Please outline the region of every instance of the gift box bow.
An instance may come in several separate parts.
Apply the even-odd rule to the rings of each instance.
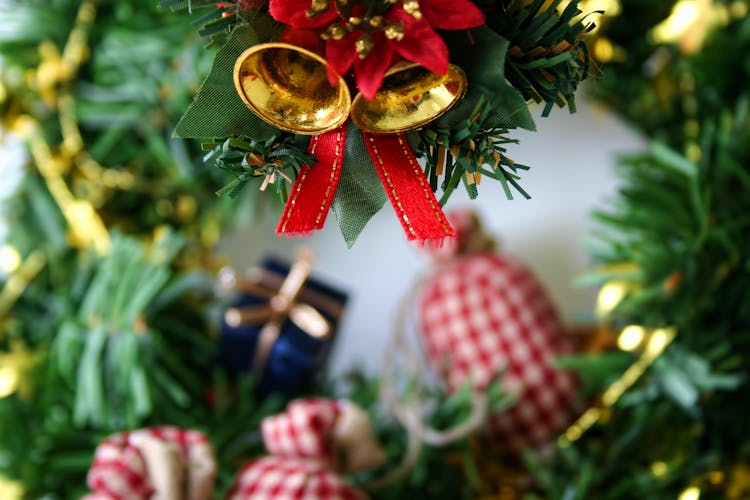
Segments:
[[[339,318],[343,311],[343,303],[305,286],[312,269],[312,253],[303,250],[292,264],[287,275],[282,277],[263,268],[252,268],[243,275],[239,275],[233,270],[228,268],[221,271],[220,282],[224,288],[231,289],[267,299],[266,303],[229,308],[225,311],[224,320],[231,327],[238,327],[242,325],[256,325],[261,326],[251,368],[253,375],[260,378],[268,361],[272,348],[280,336],[284,324],[288,320],[309,336],[319,340],[324,340],[331,336],[334,328],[331,322],[321,311],[334,319]]]

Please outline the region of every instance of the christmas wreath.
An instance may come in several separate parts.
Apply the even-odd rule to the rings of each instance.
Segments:
[[[506,154],[508,144],[518,142],[507,134],[515,128],[535,129],[528,103],[544,103],[543,117],[557,104],[575,110],[573,96],[578,84],[588,74],[588,54],[581,36],[592,29],[575,1],[363,0],[250,0],[231,2],[164,0],[160,6],[174,9],[207,7],[209,11],[195,22],[212,44],[221,44],[210,73],[175,130],[178,137],[208,139],[206,160],[237,175],[222,192],[235,193],[253,179],[264,190],[273,183],[286,204],[276,233],[291,235],[306,234],[322,227],[332,207],[346,241],[351,246],[368,221],[389,198],[409,240],[438,240],[455,235],[441,208],[461,182],[472,199],[483,176],[499,181],[509,199],[513,190],[528,198],[518,181],[520,171],[529,168],[512,161]]]

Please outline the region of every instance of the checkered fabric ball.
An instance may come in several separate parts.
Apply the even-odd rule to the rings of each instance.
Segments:
[[[333,431],[342,410],[338,402],[326,399],[302,399],[291,402],[284,413],[265,418],[260,426],[265,446],[271,455],[252,462],[238,475],[228,496],[229,500],[357,500],[366,498],[361,492],[346,483],[334,469]]]
[[[216,467],[211,445],[201,432],[166,426],[119,433],[111,436],[100,443],[96,450],[94,460],[87,477],[87,485],[93,492],[84,498],[90,500],[146,500],[154,498],[183,498],[187,500],[206,500],[211,498]]]
[[[228,500],[365,500],[365,496],[347,483],[337,474],[326,467],[324,463],[300,458],[270,456],[254,461],[239,474],[231,491],[228,496]]]
[[[517,402],[512,408],[490,417],[487,429],[495,442],[505,449],[516,451],[523,446],[545,444],[569,422],[577,389],[576,380],[570,372],[553,369],[554,357],[570,352],[559,317],[546,291],[528,268],[510,257],[493,253],[475,253],[449,261],[426,281],[417,302],[417,319],[424,347],[430,361],[452,391],[471,379],[477,389],[482,390],[501,373],[504,390],[517,396]]]
[[[285,413],[265,418],[260,426],[265,445],[270,454],[284,457],[313,458],[326,461],[330,460],[330,435],[340,411],[337,401],[326,399],[301,399],[290,402]]]

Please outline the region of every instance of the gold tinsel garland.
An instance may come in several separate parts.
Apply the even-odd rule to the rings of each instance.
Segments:
[[[27,114],[18,114],[7,119],[8,128],[26,142],[37,169],[44,179],[47,187],[68,223],[70,243],[79,248],[93,247],[100,254],[106,253],[110,245],[109,231],[90,201],[78,198],[74,195],[65,181],[64,174],[75,165],[85,165],[84,169],[98,168],[92,165],[93,160],[83,152],[83,143],[74,113],[75,105],[69,86],[81,65],[88,57],[87,38],[96,14],[95,1],[86,1],[80,6],[75,24],[61,55],[57,48],[49,42],[41,42],[39,49],[41,60],[37,68],[29,74],[28,88],[36,91],[47,106],[59,111],[63,142],[54,146],[45,138],[38,120]],[[44,267],[47,260],[43,250],[36,250],[23,258],[14,247],[7,245],[3,248],[3,271],[8,275],[0,294],[0,321],[5,324],[13,306]],[[16,391],[23,371],[28,365],[17,349],[4,356],[3,370],[0,374],[0,384],[4,389],[0,397],[8,396]],[[0,97],[7,99],[8,93],[4,91]]]

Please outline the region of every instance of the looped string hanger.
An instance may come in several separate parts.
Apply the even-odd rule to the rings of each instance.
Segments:
[[[392,484],[404,478],[414,466],[424,445],[443,447],[469,437],[477,432],[485,423],[489,410],[488,396],[483,392],[474,392],[471,399],[471,412],[465,421],[448,429],[438,430],[428,425],[423,418],[424,401],[422,391],[422,377],[427,370],[424,355],[407,342],[406,327],[408,314],[413,304],[413,298],[419,296],[424,280],[420,279],[408,292],[397,310],[394,332],[386,350],[380,374],[380,397],[387,410],[396,418],[406,431],[408,437],[407,450],[400,464],[386,475],[365,485],[368,490],[376,490]],[[413,381],[414,387],[402,398],[399,392],[396,381],[397,363],[398,358],[402,359],[403,379]]]

